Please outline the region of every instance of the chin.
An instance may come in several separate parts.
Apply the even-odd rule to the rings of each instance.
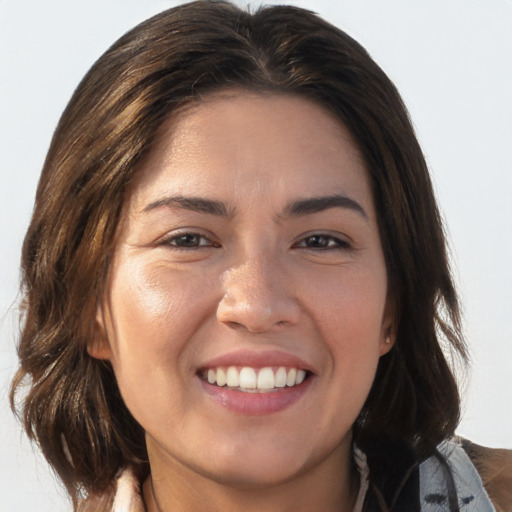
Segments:
[[[320,462],[321,457],[308,456],[308,451],[303,444],[291,446],[284,443],[270,443],[265,448],[264,443],[254,441],[249,445],[250,441],[246,442],[245,446],[231,447],[223,454],[218,452],[213,456],[207,458],[209,463],[216,459],[216,463],[202,466],[209,478],[220,483],[242,489],[251,489],[276,486],[287,482],[306,472]]]
[[[212,470],[208,475],[209,478],[222,484],[243,490],[247,490],[273,487],[284,484],[300,475],[307,468],[276,461],[276,457],[270,456],[266,461],[260,460],[257,462],[246,463],[242,468],[238,460],[236,467],[218,467]]]

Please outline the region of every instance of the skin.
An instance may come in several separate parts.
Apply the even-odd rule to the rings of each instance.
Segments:
[[[348,130],[320,106],[306,99],[288,95],[230,91],[216,94],[173,117],[164,125],[154,150],[139,173],[128,201],[111,270],[108,296],[98,312],[96,338],[89,348],[90,355],[111,361],[123,397],[131,413],[145,429],[152,474],[143,487],[148,511],[219,511],[352,510],[358,484],[351,468],[351,429],[371,388],[379,358],[392,347],[392,309],[388,296],[387,277],[367,171]],[[306,361],[311,372],[308,391],[287,409],[272,414],[248,415],[228,410],[206,394],[197,372],[211,359],[242,348],[257,353],[276,349]],[[294,214],[286,207],[295,201],[339,194],[353,202]],[[172,196],[195,197],[222,202],[225,215],[195,211],[165,199]],[[200,235],[177,238],[185,233]]]

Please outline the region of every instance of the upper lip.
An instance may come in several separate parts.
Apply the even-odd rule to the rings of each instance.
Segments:
[[[291,354],[277,350],[263,351],[240,350],[221,355],[210,360],[201,365],[200,370],[213,368],[234,366],[258,368],[269,367],[284,367],[302,369],[313,372],[312,366],[300,358]]]

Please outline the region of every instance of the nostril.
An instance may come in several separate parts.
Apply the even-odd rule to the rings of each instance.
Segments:
[[[235,300],[232,295],[226,301],[226,295],[218,305],[217,312],[217,318],[219,322],[223,323],[233,329],[244,329],[252,333],[264,332],[271,329],[288,327],[297,324],[300,314],[300,308],[297,302],[293,298],[282,296],[272,298],[273,303],[269,305],[269,300],[263,300],[259,301],[254,298],[251,300]]]
[[[241,323],[232,321],[224,321],[223,323],[227,326],[234,330],[241,330],[239,329],[250,330],[245,327]]]

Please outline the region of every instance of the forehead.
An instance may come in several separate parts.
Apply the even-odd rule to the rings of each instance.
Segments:
[[[188,193],[199,191],[205,195],[231,194],[232,198],[250,191],[256,192],[260,187],[273,186],[277,190],[287,189],[290,195],[301,195],[313,186],[316,195],[331,193],[333,185],[368,193],[368,175],[361,155],[348,129],[323,107],[309,99],[291,94],[257,93],[242,91],[222,91],[190,104],[170,117],[162,126],[153,144],[153,148],[138,173],[132,189],[131,204],[138,209],[155,193]]]

